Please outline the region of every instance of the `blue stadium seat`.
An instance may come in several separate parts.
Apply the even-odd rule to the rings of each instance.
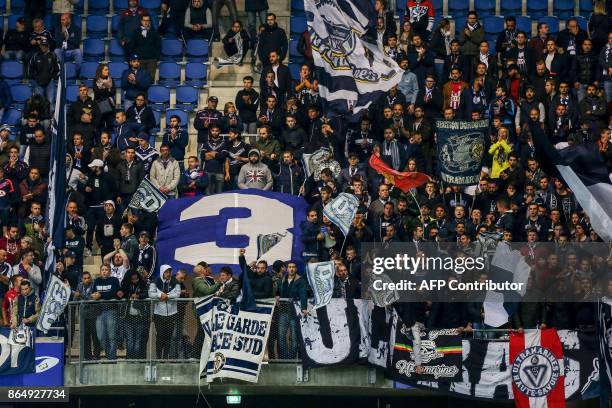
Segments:
[[[11,13],[14,14],[23,14],[25,9],[25,0],[12,0],[11,3]]]
[[[588,17],[593,12],[594,2],[591,0],[579,0],[580,14],[583,16]]]
[[[304,0],[292,0],[291,3],[291,10],[293,14],[293,12],[304,11],[305,9],[304,4]],[[401,3],[401,1],[396,3]]]
[[[297,63],[303,63],[304,61],[304,56],[298,52],[297,45],[298,47],[298,40],[290,40],[289,45],[289,50],[290,62]]]
[[[97,62],[91,62],[87,61],[89,62],[84,62],[81,66],[80,73],[80,77],[81,83],[85,83],[89,86],[91,86],[96,75],[98,64]]]
[[[196,87],[201,87],[207,84],[207,67],[205,64],[196,62],[188,62],[185,66],[185,84]]]
[[[295,35],[299,35],[306,31],[307,27],[307,22],[306,17],[291,17],[290,21],[291,33],[291,34]]]
[[[507,16],[511,15],[518,16],[522,14],[522,0],[501,0],[500,7],[500,11],[501,15]]]
[[[208,61],[209,49],[209,43],[207,40],[199,39],[189,39],[186,44],[186,54],[188,62],[201,62]]]
[[[182,60],[183,56],[183,41],[176,39],[163,39],[161,45],[161,61],[171,61]]]
[[[467,16],[469,8],[469,0],[448,0],[448,13],[454,18]]]
[[[77,79],[77,73],[76,64],[72,62],[68,62],[63,66],[65,66],[66,80],[67,84],[75,84]]]
[[[578,23],[580,28],[586,31],[588,28],[588,19],[582,16],[571,16],[576,19]]]
[[[434,7],[434,8],[436,15],[442,15],[443,13],[443,5],[444,1],[442,0],[432,0],[432,4]]]
[[[155,120],[155,127],[151,130],[151,134],[155,134],[159,133],[160,129],[161,116],[161,112],[156,110],[152,110]],[[154,143],[151,144],[154,145]]]
[[[176,108],[183,110],[187,112],[194,109],[198,106],[199,92],[197,88],[191,86],[183,85],[176,88]],[[182,123],[186,123],[183,120]]]
[[[8,17],[8,26],[7,24],[8,29],[15,29],[16,27],[16,23],[19,18],[23,17],[23,15],[17,14],[13,14],[9,16]]]
[[[527,3],[527,15],[530,15],[534,19],[539,19],[548,15],[548,0],[529,0]]]
[[[396,15],[399,17],[400,21],[401,22],[406,14],[406,2],[402,1],[397,1],[396,4]]]
[[[79,0],[76,2],[78,3],[74,5],[74,14],[77,15],[82,15],[84,11],[84,0]]]
[[[166,120],[166,124],[168,124],[170,120],[171,116],[175,115],[179,117],[181,121],[181,127],[187,128],[189,124],[188,114],[183,110],[177,108],[175,109],[168,109],[166,112],[165,116]]]
[[[13,84],[18,83],[22,80],[23,76],[23,70],[24,68],[22,63],[17,61],[3,61],[0,67],[0,76],[6,80],[9,85]]]
[[[526,32],[528,37],[531,37],[532,33],[532,22],[529,16],[516,16],[516,20],[517,28],[518,30]]]
[[[299,78],[300,64],[289,63],[289,69],[291,76],[292,79],[294,80],[298,80]]]
[[[7,124],[10,126],[17,126],[20,122],[22,116],[22,112],[20,110],[14,109],[9,109],[4,115],[2,119],[2,123]]]
[[[113,37],[117,37],[118,36],[118,32],[120,20],[120,15],[116,14],[112,16],[111,21],[111,34]]]
[[[115,14],[122,10],[128,8],[128,0],[115,0],[113,2]]]
[[[162,111],[168,108],[170,101],[170,89],[166,87],[159,85],[152,85],[149,89],[147,98],[149,102],[152,109]]]
[[[89,1],[89,5],[88,14],[91,15],[96,15],[100,16],[108,14],[110,10],[110,1],[108,0],[96,0],[94,1]]]
[[[13,101],[11,105],[12,109],[13,108],[22,110],[28,98],[32,96],[32,89],[29,85],[23,84],[15,84],[10,87],[10,91]]]
[[[464,16],[460,17],[454,18],[455,26],[455,31],[456,35],[460,35],[459,34],[466,26],[467,18]]]
[[[0,13],[3,13],[3,15],[6,11],[6,0],[0,0]]]
[[[496,41],[488,41],[489,47],[489,54],[491,55],[495,55],[496,53]]]
[[[496,0],[475,0],[475,4],[474,8],[478,11],[479,16],[482,18],[495,15],[496,11]]]
[[[79,86],[77,85],[68,85],[66,89],[66,100],[71,103],[74,102],[78,99],[79,91]]]
[[[124,62],[111,62],[108,64],[109,70],[109,72],[114,81],[117,82],[121,80],[121,77],[124,71],[129,68],[128,64]]]
[[[495,41],[500,33],[504,30],[504,21],[503,17],[499,16],[492,16],[486,17],[483,21],[484,31],[485,29],[485,36],[486,40],[491,41]]]
[[[86,61],[99,61],[104,59],[105,55],[105,42],[101,39],[85,39],[83,42],[83,59]]]
[[[141,0],[140,2],[140,6],[149,10],[150,14],[154,15],[158,15],[160,12],[161,4],[161,0]]]
[[[553,11],[554,15],[564,20],[568,18],[574,14],[574,0],[554,0],[553,5]]]
[[[109,54],[109,58],[111,61],[120,62],[126,61],[125,51],[118,39],[111,39],[109,42],[109,48],[108,52]]]
[[[159,84],[164,86],[173,88],[177,86],[180,82],[181,69],[179,64],[169,61],[159,63]]]
[[[548,24],[549,28],[549,33],[553,35],[554,35],[558,34],[559,30],[559,21],[558,17],[552,16],[544,16],[539,19],[538,22],[544,23]]]
[[[108,36],[108,21],[105,16],[95,15],[91,15],[86,18],[86,33],[88,38],[104,38]]]

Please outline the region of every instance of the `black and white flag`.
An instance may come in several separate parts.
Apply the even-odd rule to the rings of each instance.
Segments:
[[[317,68],[320,95],[327,103],[327,110],[339,114],[356,114],[366,108],[392,87],[398,84],[402,76],[402,71],[393,59],[385,55],[378,47],[374,33],[375,19],[377,15],[371,0],[305,0],[304,4],[307,17],[314,61]]]
[[[129,205],[130,208],[141,210],[148,212],[157,212],[167,200],[167,196],[162,193],[146,178],[144,178],[136,191],[133,195]]]

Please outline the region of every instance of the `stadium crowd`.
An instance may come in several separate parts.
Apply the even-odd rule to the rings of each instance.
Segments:
[[[55,272],[74,290],[74,299],[96,301],[158,299],[153,312],[158,334],[157,356],[170,357],[180,306],[170,300],[215,294],[234,301],[240,294],[240,281],[227,266],[215,272],[203,261],[191,271],[173,271],[155,251],[156,214],[128,207],[132,196],[145,177],[170,199],[215,194],[230,190],[252,188],[303,196],[311,206],[302,225],[303,259],[245,264],[256,299],[278,297],[298,300],[307,314],[308,283],[302,272],[304,262],[336,261],[334,297],[357,298],[361,297],[361,243],[453,242],[468,254],[484,235],[499,234],[499,240],[526,242],[526,257],[548,256],[546,279],[534,275],[529,290],[536,292],[552,281],[568,284],[565,290],[591,292],[594,271],[612,267],[612,259],[594,260],[576,253],[539,253],[538,243],[601,242],[571,191],[555,174],[545,171],[551,166],[534,145],[535,131],[560,147],[584,143],[598,150],[608,171],[612,172],[610,105],[612,98],[612,33],[605,3],[597,1],[586,32],[571,17],[557,36],[550,35],[547,23],[538,23],[536,35],[517,30],[515,17],[507,17],[492,53],[476,10],[468,12],[466,25],[455,35],[446,17],[434,27],[434,10],[429,0],[407,2],[408,13],[397,31],[395,17],[384,0],[376,0],[378,47],[402,67],[402,80],[352,122],[345,116],[328,116],[319,94],[308,33],[300,36],[298,48],[306,61],[293,76],[285,62],[289,39],[264,0],[247,0],[247,29],[237,18],[235,0],[163,0],[160,19],[133,0],[121,11],[118,37],[130,63],[117,82],[102,62],[91,85],[80,83],[78,99],[68,107],[67,206],[65,245]],[[61,58],[74,61],[78,69],[83,59],[81,26],[72,24],[74,0],[53,1],[53,27],[45,27],[41,8],[31,7],[3,37],[3,60],[22,60],[35,94],[26,101],[18,127],[0,127],[0,293],[3,325],[34,324],[39,310],[39,289],[43,282],[46,207],[52,117]],[[180,115],[172,115],[154,146],[156,120],[146,92],[156,81],[161,38],[172,35],[222,41],[224,52],[217,65],[242,64],[250,51],[254,71],[261,74],[257,90],[254,75],[245,75],[242,89],[220,109],[218,97],[211,94],[193,117],[194,133]],[[464,188],[439,182],[435,119],[440,119],[489,120],[490,128],[485,143],[485,160],[478,186],[468,194]],[[148,338],[147,305],[136,302],[120,317],[116,308],[104,309],[86,322],[87,358],[98,358],[101,347],[114,360],[119,341],[127,343],[128,357],[142,357],[142,340]],[[512,327],[593,327],[596,314],[588,302],[575,307],[549,305],[542,301],[519,308],[511,322]],[[465,304],[424,304],[400,308],[407,322],[421,322],[433,327],[484,328],[482,303]],[[358,198],[360,207],[347,237],[321,213],[325,205],[342,191]],[[405,194],[367,165],[371,156],[376,154],[393,170],[426,173],[430,178],[424,185]],[[296,356],[296,319],[288,310],[278,318],[279,341],[286,341],[283,358]],[[325,157],[309,177],[304,174],[302,155],[325,151]],[[227,5],[233,24],[221,37],[218,12]],[[6,80],[0,84],[0,109],[5,112],[12,103]],[[85,258],[99,255],[104,262],[99,271],[86,271]],[[197,155],[187,154],[189,144],[197,143]],[[244,136],[257,134],[251,145]],[[120,87],[121,104],[114,98]]]

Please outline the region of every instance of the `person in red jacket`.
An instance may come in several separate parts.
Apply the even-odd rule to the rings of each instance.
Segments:
[[[434,25],[435,11],[431,0],[408,0],[406,6],[408,14],[405,18],[409,20],[412,25],[413,32],[420,34],[424,39],[428,39],[433,30]]]
[[[11,318],[12,314],[10,309],[13,301],[15,299],[19,296],[20,292],[20,287],[23,277],[19,274],[11,276],[10,281],[11,287],[6,293],[2,302],[2,322],[4,326],[11,327]]]

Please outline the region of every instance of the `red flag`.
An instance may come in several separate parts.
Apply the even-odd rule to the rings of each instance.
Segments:
[[[431,178],[426,174],[418,172],[400,172],[391,168],[379,157],[374,154],[372,154],[369,161],[369,165],[380,174],[384,176],[387,182],[393,185],[406,193],[412,188],[416,188],[422,185]]]
[[[509,357],[511,368],[511,374],[515,406],[519,408],[560,408],[565,407],[564,367],[562,346],[556,330],[552,329],[530,330],[524,333],[510,333]]]

